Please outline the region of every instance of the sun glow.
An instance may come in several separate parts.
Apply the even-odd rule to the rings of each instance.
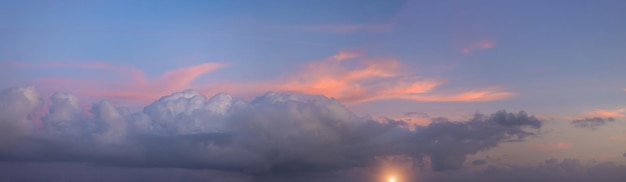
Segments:
[[[396,182],[396,178],[394,177],[389,177],[388,180],[388,182]]]

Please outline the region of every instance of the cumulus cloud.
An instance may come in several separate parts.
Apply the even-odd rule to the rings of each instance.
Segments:
[[[535,134],[535,129],[541,128],[541,121],[523,112],[515,113],[500,111],[490,115],[476,114],[469,121],[449,121],[442,118],[426,126],[415,125],[411,131],[406,122],[389,119],[382,121],[355,115],[335,99],[317,95],[277,93],[267,93],[249,102],[223,94],[217,94],[208,99],[194,90],[186,90],[163,97],[137,112],[117,107],[106,101],[98,102],[92,106],[89,113],[80,112],[77,97],[67,93],[58,93],[51,96],[48,113],[42,116],[44,133],[33,132],[29,115],[39,105],[37,92],[33,87],[8,89],[2,92],[3,110],[3,122],[24,128],[12,140],[16,145],[0,154],[2,161],[59,162],[76,162],[115,166],[132,167],[208,169],[212,170],[241,172],[249,175],[262,176],[295,173],[310,173],[338,171],[366,167],[376,163],[377,158],[388,156],[405,156],[419,164],[435,171],[461,169],[468,155],[493,148],[504,142],[519,141]]]
[[[606,124],[610,122],[614,122],[616,120],[615,119],[611,117],[607,118],[595,117],[591,117],[593,118],[587,118],[575,120],[572,120],[571,123],[574,127],[583,128],[593,129],[594,130],[601,126]]]
[[[30,134],[32,132],[34,124],[31,120],[32,114],[39,105],[40,103],[40,95],[34,87],[23,87],[21,88],[12,88],[6,89],[0,92],[0,152],[5,149],[8,149],[16,144],[15,141],[17,137]]]
[[[484,165],[488,163],[487,160],[481,159],[477,159],[479,160],[475,160],[470,163],[475,166],[481,165]]]
[[[79,101],[77,97],[71,94],[67,93],[60,92],[51,96],[50,99],[51,104],[49,108],[49,113],[42,118],[43,123],[48,132],[52,134],[78,134],[81,130],[79,127],[82,120],[87,119],[81,114],[83,114],[79,105]]]

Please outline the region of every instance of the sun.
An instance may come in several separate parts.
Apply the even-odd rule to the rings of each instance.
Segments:
[[[389,177],[388,180],[388,182],[396,182],[396,178],[394,177]]]

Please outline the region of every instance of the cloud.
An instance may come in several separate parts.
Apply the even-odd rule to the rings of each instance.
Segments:
[[[30,121],[31,117],[41,102],[39,94],[34,87],[23,87],[19,88],[11,88],[0,91],[0,153],[13,147],[18,144],[15,140],[19,137],[33,132],[34,127],[34,123]]]
[[[411,125],[420,125],[424,126],[429,124],[432,122],[432,118],[426,113],[418,112],[406,112],[403,116],[388,117],[394,120],[402,121],[407,123]],[[379,120],[383,121],[386,119],[382,118]]]
[[[0,162],[0,180],[5,181],[20,181],[25,182],[48,181],[68,181],[103,182],[134,182],[141,181],[162,182],[181,181],[192,182],[199,181],[232,182],[246,182],[253,181],[251,177],[235,172],[230,172],[206,170],[175,169],[173,168],[124,168],[77,163],[32,163],[10,162]]]
[[[597,109],[592,111],[586,112],[583,114],[589,117],[601,117],[620,118],[625,118],[626,116],[626,108],[620,108],[616,109],[610,110],[601,109]]]
[[[226,66],[224,64],[216,63],[204,63],[198,65],[166,72],[158,78],[154,80],[139,79],[133,82],[123,84],[117,89],[101,91],[87,91],[88,95],[126,100],[136,100],[144,102],[148,102],[161,96],[176,91],[190,88],[191,84],[197,77],[201,75]]]
[[[456,173],[432,173],[422,174],[420,181],[433,181],[438,182],[455,181],[486,182],[509,181],[515,182],[532,181],[542,182],[565,181],[581,182],[592,181],[596,181],[617,182],[626,179],[626,166],[617,164],[612,162],[602,163],[595,163],[590,165],[586,165],[578,159],[566,158],[562,160],[554,159],[550,159],[533,166],[498,166],[490,165],[485,170],[478,172],[463,171]]]
[[[585,119],[572,120],[571,123],[574,127],[583,128],[596,129],[601,126],[606,124],[606,123],[615,121],[615,119],[610,117],[608,118],[594,117],[592,118],[583,118]]]
[[[477,43],[470,45],[462,49],[461,52],[464,54],[470,54],[478,50],[481,50],[490,49],[494,47],[495,47],[495,42],[490,40],[486,40],[486,41],[477,42]]]
[[[457,181],[480,182],[492,182],[507,181],[518,182],[529,181],[546,182],[563,181],[584,182],[588,181],[621,182],[625,177],[626,166],[611,162],[586,164],[578,159],[549,159],[535,165],[527,166],[511,165],[507,166],[485,165],[474,166],[483,169],[477,170],[462,170],[451,172],[435,172],[421,171],[412,166],[410,161],[406,161],[405,158],[397,157],[398,158],[387,159],[376,166],[339,171],[331,173],[316,173],[312,174],[300,173],[276,176],[272,175],[258,176],[253,176],[237,172],[232,172],[213,170],[195,170],[176,168],[123,168],[76,163],[36,163],[0,162],[0,180],[7,181],[115,181],[123,182],[129,181],[187,181],[250,182],[254,181],[267,182],[308,181],[325,181],[329,182],[356,181],[373,182],[386,180],[387,175],[396,173],[402,181],[422,181],[445,182]],[[390,170],[390,166],[394,168],[388,172],[384,169]]]
[[[475,160],[470,163],[475,166],[484,165],[488,163],[486,160],[482,159],[477,159],[479,160]]]
[[[38,80],[38,83],[46,87],[51,87],[59,89],[66,89],[70,88],[74,91],[81,94],[94,97],[111,99],[116,101],[133,102],[148,103],[158,98],[163,95],[177,91],[191,88],[191,83],[199,76],[224,67],[227,64],[217,63],[205,63],[166,72],[155,79],[147,79],[142,70],[127,66],[119,66],[98,62],[68,64],[70,63],[46,63],[36,64],[13,62],[4,63],[14,68],[25,69],[69,69],[90,70],[92,69],[110,71],[116,74],[112,77],[122,75],[122,80],[100,80],[88,77],[82,78],[64,78],[48,77]]]
[[[538,150],[547,151],[551,151],[568,149],[572,147],[573,146],[571,143],[563,142],[557,142],[553,143],[541,143],[529,144],[530,147]]]
[[[53,90],[71,89],[75,93],[96,98],[105,98],[115,102],[127,102],[147,104],[163,95],[186,89],[198,89],[201,93],[209,95],[224,92],[244,97],[258,95],[268,91],[322,95],[334,98],[344,103],[355,103],[393,99],[409,100],[421,102],[475,102],[499,100],[511,97],[516,94],[500,87],[491,86],[480,88],[452,88],[457,91],[451,92],[440,87],[449,83],[445,80],[438,78],[428,78],[420,76],[404,68],[401,62],[391,57],[373,58],[367,57],[363,53],[352,51],[341,51],[322,60],[311,62],[301,67],[298,71],[279,78],[251,82],[239,81],[220,82],[215,80],[211,85],[192,84],[199,76],[227,66],[221,63],[206,63],[169,71],[154,79],[147,78],[141,70],[127,66],[116,66],[98,62],[70,64],[62,63],[50,63],[34,64],[11,62],[4,63],[19,69],[92,69],[108,71],[113,73],[109,80],[97,79],[88,75],[81,78],[49,77],[41,78],[36,81],[37,85]]]
[[[345,103],[355,103],[391,99],[398,99],[425,102],[467,102],[500,100],[511,97],[515,94],[496,87],[491,87],[475,89],[464,89],[468,91],[447,93],[434,90],[446,83],[443,79],[425,78],[406,71],[398,60],[391,58],[372,59],[361,54],[348,51],[342,51],[325,59],[307,64],[296,73],[270,81],[247,83],[227,83],[220,85],[207,87],[199,90],[203,93],[209,93],[226,92],[238,94],[249,93],[253,90],[267,90],[271,91],[323,95],[334,98]]]
[[[382,123],[367,117],[357,116],[344,107],[339,101],[318,95],[278,93],[267,93],[249,102],[223,94],[217,94],[209,99],[191,89],[162,97],[138,112],[133,112],[104,101],[95,103],[88,114],[78,111],[76,96],[65,93],[51,95],[50,112],[42,116],[45,129],[43,133],[26,130],[10,139],[14,146],[0,153],[2,161],[29,162],[53,162],[90,163],[109,166],[140,168],[181,168],[239,172],[255,176],[280,175],[292,173],[311,173],[339,171],[369,166],[376,163],[377,158],[388,156],[405,156],[435,171],[443,171],[461,168],[468,155],[496,147],[502,142],[519,141],[534,135],[533,131],[542,126],[540,121],[524,112],[514,113],[500,111],[490,115],[476,114],[470,120],[461,122],[442,120],[410,130],[405,127],[408,123],[392,120]],[[17,113],[12,121],[15,126],[33,122],[28,115],[38,103],[36,90],[31,87],[6,89],[1,97],[6,104],[19,107],[2,107],[1,113]]]

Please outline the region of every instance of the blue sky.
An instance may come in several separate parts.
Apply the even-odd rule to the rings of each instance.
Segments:
[[[222,92],[248,101],[269,91],[320,95],[335,98],[356,114],[407,120],[407,112],[427,113],[428,117],[412,118],[426,121],[439,116],[462,120],[471,117],[474,112],[490,113],[503,109],[511,111],[524,110],[547,122],[542,129],[546,131],[562,131],[533,139],[527,144],[506,144],[489,152],[503,155],[519,151],[542,151],[541,146],[557,146],[531,161],[542,161],[547,157],[569,157],[591,160],[626,162],[618,151],[626,152],[626,147],[615,146],[626,139],[626,126],[622,123],[626,116],[626,12],[626,1],[611,0],[595,1],[572,0],[536,1],[440,1],[394,0],[385,1],[345,0],[296,1],[288,0],[264,1],[115,1],[83,1],[71,0],[49,1],[7,1],[0,3],[0,88],[34,85],[45,98],[59,91],[75,93],[87,107],[91,101],[109,100],[121,107],[140,108],[166,95],[191,88],[208,97]],[[592,131],[571,126],[572,121],[594,117],[617,120]],[[600,153],[592,150],[599,147],[614,152],[611,157],[599,159]],[[602,140],[613,137],[615,141],[598,146],[587,139]]]

